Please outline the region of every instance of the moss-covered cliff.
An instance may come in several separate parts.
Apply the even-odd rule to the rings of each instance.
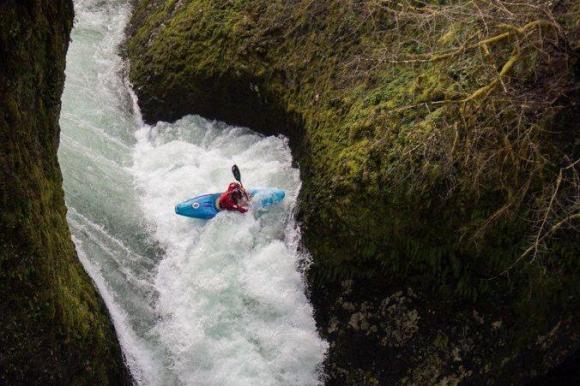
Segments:
[[[73,6],[70,0],[9,0],[0,2],[0,299],[0,385],[100,385],[131,384],[124,364],[121,351],[104,305],[77,258],[65,218],[66,210],[63,197],[62,179],[57,159],[59,139],[59,118],[64,79],[65,58],[73,19]]]
[[[394,1],[140,0],[134,12],[125,49],[131,63],[130,74],[146,121],[171,120],[190,112],[251,127],[262,132],[288,134],[303,180],[300,205],[305,244],[314,257],[308,277],[320,332],[332,342],[326,366],[329,384],[449,384],[468,379],[470,384],[516,384],[544,372],[578,348],[579,241],[578,162],[579,153],[578,101],[580,6],[574,1],[529,1],[521,4],[505,1]]]

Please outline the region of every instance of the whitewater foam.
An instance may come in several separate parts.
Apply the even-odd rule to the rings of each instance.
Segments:
[[[298,170],[292,167],[290,152],[286,140],[280,137],[262,137],[246,130],[208,122],[198,117],[188,116],[173,124],[164,123],[139,130],[133,169],[141,195],[144,213],[154,228],[154,234],[167,254],[159,265],[156,285],[159,295],[157,310],[162,319],[155,328],[161,340],[171,350],[172,364],[183,384],[216,385],[312,385],[318,383],[317,366],[325,350],[325,345],[316,334],[311,308],[304,294],[304,284],[297,268],[299,257],[294,233],[287,237],[285,232],[296,230],[287,226],[292,217],[300,182]],[[234,213],[221,213],[212,221],[194,220],[173,215],[173,203],[198,194],[223,190],[232,179],[228,168],[234,163],[241,165],[246,186],[273,186],[285,189],[288,194],[283,205],[272,207],[268,212]]]

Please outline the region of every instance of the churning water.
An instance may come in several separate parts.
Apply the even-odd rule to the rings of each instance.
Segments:
[[[173,124],[160,123],[153,127],[143,125],[130,88],[124,80],[122,62],[117,52],[130,11],[129,0],[77,0],[75,26],[67,59],[66,80],[61,120],[62,131],[59,158],[63,172],[69,222],[81,261],[95,282],[109,309],[130,369],[137,383],[144,385],[316,385],[319,381],[318,368],[327,346],[316,334],[311,307],[304,294],[304,282],[296,267],[302,258],[297,251],[299,235],[292,215],[300,183],[298,170],[292,167],[290,151],[284,138],[259,136],[248,130],[208,121],[196,116],[188,116]],[[246,186],[280,187],[287,191],[287,201],[266,212],[222,213],[209,222],[174,215],[174,204],[197,194],[223,190],[232,179],[229,167],[234,163],[240,165]]]

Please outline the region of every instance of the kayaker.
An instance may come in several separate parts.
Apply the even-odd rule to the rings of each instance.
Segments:
[[[217,201],[217,205],[218,209],[223,210],[238,211],[244,213],[248,211],[248,207],[249,197],[247,193],[240,183],[236,182],[231,182],[226,192],[222,193]]]

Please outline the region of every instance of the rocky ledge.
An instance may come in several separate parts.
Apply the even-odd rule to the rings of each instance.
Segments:
[[[173,120],[191,112],[268,133],[287,134],[303,180],[300,207],[304,243],[314,260],[306,275],[320,333],[332,344],[325,364],[328,385],[378,385],[521,384],[548,371],[578,349],[579,271],[578,247],[579,91],[580,4],[573,0],[513,2],[415,1],[319,1],[137,0],[124,50],[131,63],[130,74],[146,121]]]

